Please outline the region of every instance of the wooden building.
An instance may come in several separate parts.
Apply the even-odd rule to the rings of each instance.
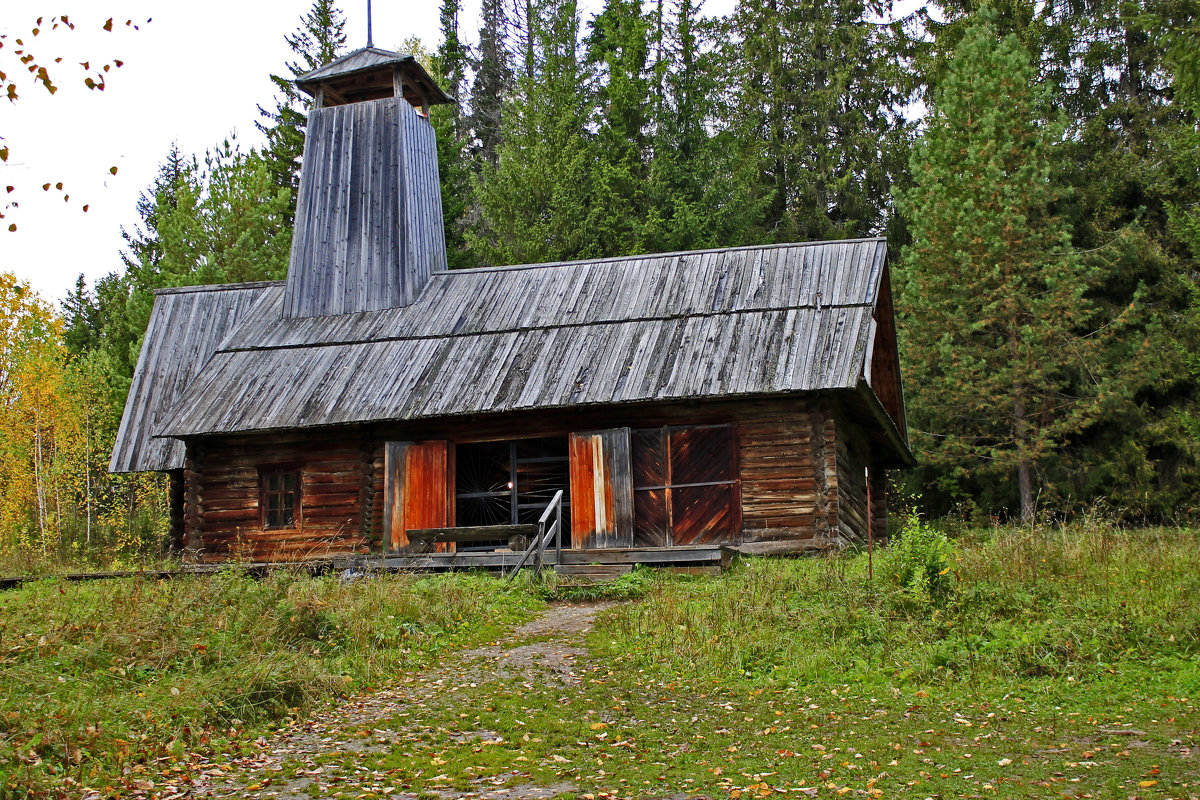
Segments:
[[[403,554],[434,540],[448,564],[471,552],[508,551],[510,526],[536,522],[561,489],[570,551],[651,561],[721,547],[762,554],[842,547],[886,537],[885,470],[910,465],[885,242],[877,239],[720,249],[563,263],[447,271],[434,137],[427,115],[430,104],[449,101],[412,57],[366,47],[297,81],[316,100],[309,123],[287,281],[162,290],[158,293],[112,458],[112,471],[167,471],[171,476],[174,536],[181,551],[206,562],[234,558],[262,561],[362,554]]]

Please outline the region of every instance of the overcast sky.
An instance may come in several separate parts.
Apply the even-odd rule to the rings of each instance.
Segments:
[[[120,268],[121,228],[137,222],[135,205],[174,140],[183,152],[201,154],[234,131],[245,148],[263,141],[255,126],[258,104],[269,105],[274,93],[268,75],[280,72],[291,55],[283,41],[311,6],[311,0],[209,0],[205,3],[75,0],[60,0],[52,10],[67,14],[77,29],[27,36],[39,15],[48,13],[45,1],[5,0],[0,32],[10,35],[0,55],[0,70],[13,74],[12,38],[24,37],[41,62],[50,66],[60,89],[53,97],[31,80],[21,79],[19,102],[0,101],[0,133],[11,152],[8,164],[0,166],[3,183],[17,188],[9,197],[21,203],[0,228],[0,269],[15,273],[52,301],[61,300],[81,272],[91,281]],[[377,45],[395,49],[406,37],[416,35],[432,49],[438,43],[438,1],[374,0],[374,38]],[[98,63],[119,58],[125,66],[112,71],[104,92],[87,91],[78,62]],[[348,48],[366,44],[365,0],[343,0],[338,5],[348,14]],[[477,28],[479,0],[465,0],[461,33],[473,42]],[[722,12],[733,6],[733,0],[708,0],[706,13]],[[585,21],[602,5],[602,0],[580,0]],[[42,183],[64,182],[64,191],[42,192]],[[101,28],[111,15],[115,31],[106,34]],[[141,27],[136,32],[123,24],[128,18]],[[2,229],[14,221],[19,228],[14,234]],[[51,59],[60,55],[64,63],[53,66]]]

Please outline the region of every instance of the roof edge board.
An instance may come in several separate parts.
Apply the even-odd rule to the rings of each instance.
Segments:
[[[766,393],[758,392],[747,392],[701,397],[670,397],[627,401],[613,400],[598,402],[565,403],[548,406],[534,406],[508,409],[497,411],[468,411],[429,416],[351,420],[329,423],[286,425],[240,430],[221,430],[197,432],[153,433],[151,439],[176,439],[183,441],[206,439],[215,437],[268,435],[291,431],[315,431],[394,424],[427,423],[435,421],[498,416],[509,414],[529,414],[544,410],[562,411],[573,408],[641,407],[659,404],[694,401],[699,402],[720,402],[750,398],[761,399],[784,399],[805,396],[813,396],[827,392],[855,392],[853,388],[807,389]]]
[[[850,391],[865,401],[872,415],[880,426],[883,432],[900,457],[901,464],[905,467],[917,467],[919,463],[909,445],[873,390],[864,380],[860,379],[857,386]]]

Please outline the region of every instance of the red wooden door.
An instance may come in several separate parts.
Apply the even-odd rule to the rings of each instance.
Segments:
[[[450,524],[448,474],[448,446],[446,441],[415,442],[387,442],[385,453],[384,552],[395,552],[408,545],[407,530],[446,527]]]
[[[741,535],[740,494],[733,429],[729,424],[647,429],[633,432],[633,468],[635,543],[640,546],[661,546],[736,543]]]
[[[578,549],[624,547],[633,547],[633,497],[630,455],[630,428],[619,428],[591,433],[573,433],[570,438],[570,481],[572,546]]]

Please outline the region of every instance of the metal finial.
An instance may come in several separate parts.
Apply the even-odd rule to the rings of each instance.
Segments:
[[[367,47],[372,47],[373,45],[372,8],[371,0],[367,0]]]

